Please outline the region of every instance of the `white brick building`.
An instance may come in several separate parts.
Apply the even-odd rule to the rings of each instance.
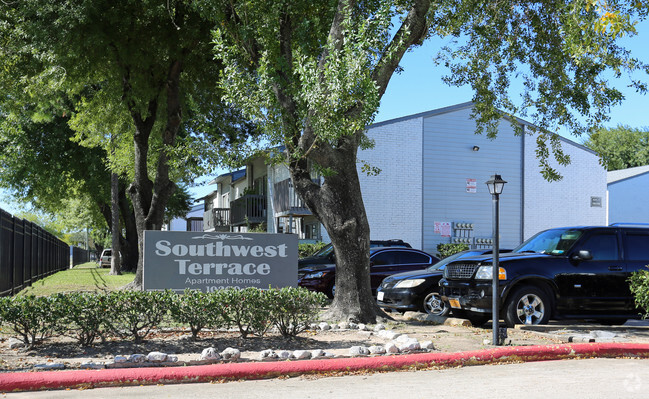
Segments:
[[[475,123],[470,118],[471,102],[369,125],[367,136],[376,143],[372,149],[359,151],[358,158],[362,193],[371,229],[371,240],[402,239],[415,247],[431,253],[437,253],[437,244],[464,240],[475,246],[490,246],[489,241],[492,237],[492,201],[485,184],[492,174],[499,174],[508,182],[500,198],[501,220],[501,247],[513,247],[537,232],[546,228],[573,225],[600,225],[606,223],[606,172],[593,151],[566,139],[562,139],[562,149],[572,158],[569,167],[555,166],[563,177],[562,181],[549,183],[542,178],[535,154],[536,144],[529,128],[530,124],[522,120],[515,120],[528,134],[516,135],[509,120],[501,120],[498,137],[494,140],[475,134]],[[286,166],[266,166],[257,159],[249,164],[243,176],[248,187],[256,187],[255,192],[264,193],[267,199],[264,217],[269,232],[297,232],[302,238],[328,240],[326,232],[302,205],[293,191]],[[363,162],[382,171],[376,176],[369,176],[361,171]],[[216,179],[227,184],[228,174]],[[259,189],[262,180],[266,182],[265,190]],[[218,190],[230,191],[226,186]]]
[[[428,252],[437,253],[436,244],[464,240],[475,244],[492,238],[492,201],[485,184],[492,174],[499,174],[508,182],[500,198],[501,230],[501,247],[514,247],[540,230],[552,227],[575,225],[601,225],[606,223],[606,173],[594,152],[562,137],[562,148],[571,158],[571,164],[565,167],[552,163],[564,178],[560,181],[550,183],[543,179],[535,154],[536,147],[535,136],[531,136],[530,124],[522,120],[515,121],[529,134],[515,135],[510,122],[504,119],[500,123],[498,137],[494,140],[475,134],[475,122],[469,118],[472,104],[467,103],[378,123],[369,127],[368,136],[375,141],[375,148],[359,152],[358,159],[382,169],[378,176],[360,175],[363,197],[370,223],[372,239],[387,239],[400,238]],[[443,227],[451,225],[450,237]]]

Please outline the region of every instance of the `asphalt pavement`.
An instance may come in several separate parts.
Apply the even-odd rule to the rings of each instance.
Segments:
[[[0,395],[0,398],[52,398],[90,399],[101,398],[181,398],[185,399],[202,398],[235,398],[240,399],[263,398],[352,398],[356,399],[373,398],[449,398],[548,399],[579,399],[647,398],[649,390],[649,359],[617,359],[595,358],[591,359],[564,360],[449,368],[434,370],[364,373],[340,376],[280,378],[261,380],[250,380],[221,383],[207,383],[121,387],[80,390],[28,392]]]

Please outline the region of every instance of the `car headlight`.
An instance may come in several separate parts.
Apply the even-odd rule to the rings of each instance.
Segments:
[[[492,265],[487,265],[485,266],[480,266],[476,273],[476,280],[493,280],[493,269]],[[506,280],[507,278],[506,270],[502,267],[499,267],[499,271],[498,280]]]
[[[317,279],[321,278],[328,273],[325,271],[320,271],[318,272],[310,273],[305,275],[303,278],[306,279]]]
[[[398,282],[394,287],[395,288],[410,288],[418,286],[425,282],[425,279],[406,279]]]

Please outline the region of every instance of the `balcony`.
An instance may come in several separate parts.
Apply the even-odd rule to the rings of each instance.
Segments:
[[[287,179],[274,184],[273,201],[275,209],[275,217],[290,216],[307,216],[312,214],[293,187],[291,179]]]
[[[203,225],[204,231],[229,231],[230,223],[230,208],[213,208],[213,209],[206,211],[203,216]]]
[[[237,226],[264,223],[267,221],[267,213],[266,209],[267,203],[265,195],[245,195],[231,202],[231,226]]]

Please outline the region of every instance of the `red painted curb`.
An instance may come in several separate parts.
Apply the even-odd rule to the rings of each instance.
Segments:
[[[584,343],[576,344],[506,347],[455,353],[424,353],[405,355],[312,360],[264,362],[233,363],[202,366],[194,366],[159,368],[140,368],[1,373],[0,374],[0,392],[4,392],[108,386],[198,382],[205,382],[222,379],[256,379],[287,375],[293,376],[302,374],[365,370],[387,370],[400,369],[418,365],[423,366],[439,365],[444,366],[469,365],[509,361],[535,361],[585,357],[649,357],[649,344],[617,343]]]

